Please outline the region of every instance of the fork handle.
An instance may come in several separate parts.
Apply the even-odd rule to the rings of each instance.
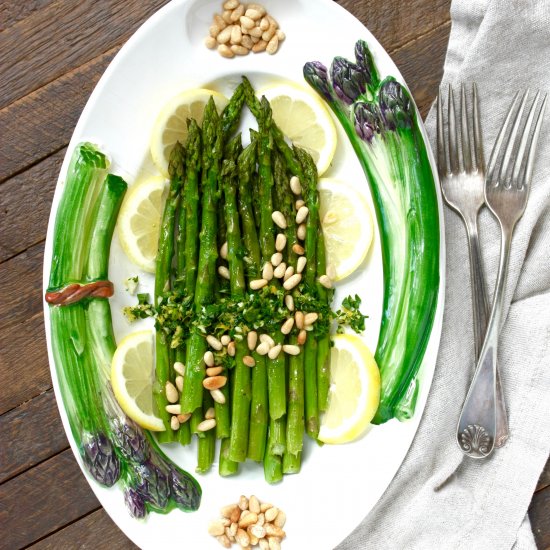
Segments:
[[[479,242],[476,217],[472,220],[466,220],[470,258],[474,328],[474,345],[477,368],[460,417],[457,433],[458,444],[466,455],[476,458],[482,458],[489,455],[494,446],[502,446],[508,438],[508,424],[500,376],[498,371],[497,360],[498,327],[500,323],[500,312],[502,305],[502,295],[509,252],[509,241],[503,233],[502,240],[501,260],[490,323],[492,327],[492,334],[486,333],[487,324],[488,301],[485,287]]]

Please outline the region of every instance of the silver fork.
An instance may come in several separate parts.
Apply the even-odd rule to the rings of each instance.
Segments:
[[[489,323],[473,380],[462,410],[457,433],[459,445],[469,456],[484,458],[491,453],[495,445],[495,434],[497,419],[496,374],[497,350],[503,304],[503,299],[510,254],[511,243],[514,227],[525,211],[532,173],[535,152],[546,104],[546,95],[539,109],[540,92],[536,94],[525,123],[521,123],[529,91],[523,95],[519,108],[516,108],[520,95],[516,95],[498,136],[488,164],[485,188],[486,203],[499,222],[501,230],[501,246],[499,267]],[[508,128],[515,112],[515,119],[508,136]]]
[[[473,83],[472,96],[472,114],[470,123],[467,111],[465,87],[461,85],[460,118],[460,130],[462,146],[460,148],[456,120],[454,94],[450,84],[448,95],[448,130],[446,139],[443,120],[443,104],[440,93],[437,100],[437,147],[439,172],[443,196],[448,205],[462,217],[466,228],[469,248],[473,314],[474,342],[475,363],[478,359],[486,329],[489,310],[482,266],[478,234],[478,213],[485,202],[484,189],[485,185],[484,172],[484,164],[478,104],[477,87]],[[508,438],[508,428],[506,412],[500,378],[497,369],[497,393],[496,408],[497,415],[495,445],[502,446]],[[472,135],[470,140],[470,126]]]

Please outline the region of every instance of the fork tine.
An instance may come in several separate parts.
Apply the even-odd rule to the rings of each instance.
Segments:
[[[484,161],[482,139],[478,105],[477,84],[473,83],[472,91],[473,129],[473,140],[471,152],[472,166],[473,171],[479,170],[482,174],[484,169]]]
[[[465,87],[462,82],[461,87],[460,114],[461,118],[461,128],[462,150],[462,168],[469,172],[472,170],[472,156],[468,123],[468,114],[466,100]]]
[[[454,98],[453,92],[451,84],[449,84],[448,92],[448,143],[449,151],[450,169],[452,173],[458,173],[459,169],[458,146]]]
[[[511,158],[516,144],[517,135],[521,125],[523,113],[530,89],[527,89],[523,96],[520,106],[516,114],[513,126],[509,136],[502,162],[499,175],[499,181],[507,181],[507,188],[511,183],[511,179],[507,177]]]
[[[491,154],[487,168],[486,177],[486,181],[495,184],[494,177],[494,172],[500,152],[508,127],[510,121],[519,97],[519,90],[515,96],[509,109],[505,120],[498,135]]]
[[[525,170],[523,185],[529,185],[531,180],[534,161],[534,156],[540,132],[542,125],[543,115],[546,107],[547,99],[547,94],[545,94],[535,125],[535,128],[530,142],[529,147],[527,162]],[[538,99],[538,93],[537,96]]]
[[[443,105],[441,97],[441,89],[437,97],[437,154],[438,162],[437,162],[441,176],[448,175],[450,172],[447,155],[446,144],[444,137],[443,112]]]

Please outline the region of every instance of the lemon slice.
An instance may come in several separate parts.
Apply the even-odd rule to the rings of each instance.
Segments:
[[[154,273],[161,219],[166,197],[167,188],[166,181],[160,177],[153,177],[131,187],[122,205],[118,218],[118,235],[123,250],[131,261],[145,271]]]
[[[328,168],[333,158],[337,142],[336,130],[330,114],[320,98],[314,93],[293,84],[284,83],[271,86],[259,91],[257,96],[265,95],[269,101],[272,109],[273,119],[282,131],[294,144],[303,148],[310,153],[316,164],[319,175],[323,174]]]
[[[324,178],[319,181],[318,187],[320,198],[320,219],[324,235],[327,254],[327,272],[332,279],[336,281],[344,279],[357,269],[363,262],[371,245],[373,237],[373,223],[369,206],[361,194],[348,184],[342,181],[330,178]]]
[[[346,334],[333,337],[334,345],[331,349],[331,385],[329,391],[327,410],[323,418],[318,438],[325,443],[338,444],[353,441],[363,434],[377,411],[380,397],[380,376],[378,367],[368,347],[358,336]]]
[[[153,162],[164,177],[168,177],[168,164],[171,151],[177,140],[184,144],[188,133],[187,126],[187,119],[194,118],[200,126],[203,120],[204,108],[212,95],[219,114],[227,104],[229,100],[218,92],[207,89],[199,88],[185,91],[169,100],[162,109],[155,122],[150,139],[150,149]]]
[[[153,385],[155,378],[154,367],[153,340],[152,331],[147,330],[132,333],[121,340],[113,356],[111,367],[111,384],[116,398],[124,412],[140,426],[151,431],[163,431],[165,428],[162,421],[156,414],[156,407],[153,395]]]

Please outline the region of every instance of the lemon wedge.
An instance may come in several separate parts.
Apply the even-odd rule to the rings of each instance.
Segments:
[[[317,167],[319,175],[323,174],[329,167],[335,152],[337,141],[337,135],[334,123],[328,110],[317,95],[313,92],[290,83],[281,83],[270,86],[258,91],[258,97],[264,95],[269,100],[272,110],[273,119],[282,131],[294,144],[307,150],[311,155]]]
[[[348,184],[342,181],[331,178],[324,178],[319,181],[318,187],[320,199],[320,219],[324,235],[327,254],[327,274],[335,281],[341,280],[353,273],[363,262],[370,248],[373,238],[373,223],[369,206],[361,194]]]
[[[165,430],[162,420],[156,415],[156,406],[153,395],[153,384],[155,379],[153,347],[153,336],[150,330],[133,332],[121,340],[113,356],[111,367],[111,383],[115,397],[126,414],[143,428],[153,431],[161,431]]]
[[[333,338],[334,345],[331,349],[331,383],[329,391],[327,410],[323,417],[318,438],[325,443],[336,444],[346,443],[355,440],[363,434],[377,411],[380,397],[380,376],[378,367],[368,347],[357,335],[341,334]]]
[[[203,120],[204,108],[212,95],[219,114],[229,101],[224,95],[212,90],[200,88],[185,91],[170,99],[163,107],[154,124],[150,139],[150,149],[152,160],[163,176],[167,178],[169,157],[177,140],[184,144],[188,133],[187,126],[187,119],[194,118],[200,126]]]
[[[118,234],[121,245],[125,253],[132,262],[145,271],[154,273],[161,219],[167,192],[167,183],[162,177],[152,177],[131,187],[122,205],[118,218]]]

